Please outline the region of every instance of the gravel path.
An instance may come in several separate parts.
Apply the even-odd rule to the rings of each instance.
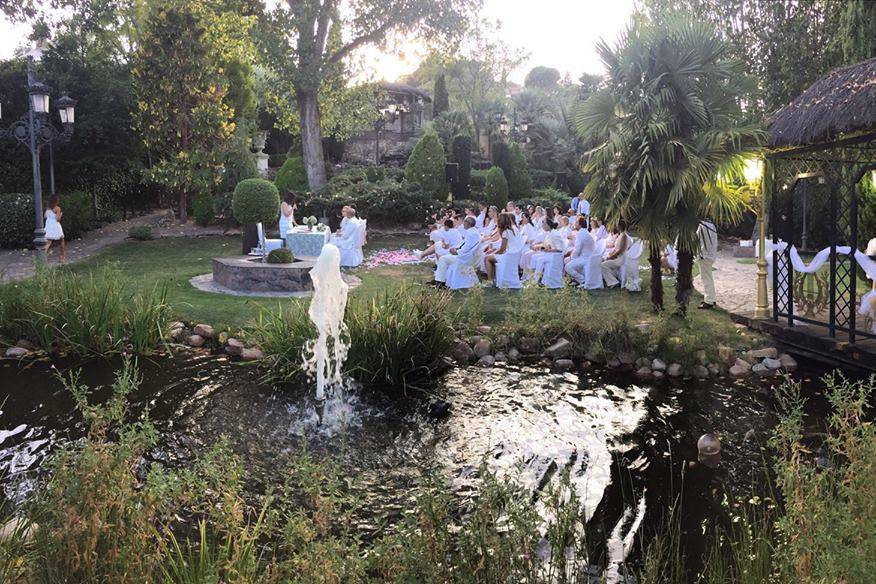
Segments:
[[[717,297],[717,303],[719,307],[732,313],[741,314],[753,313],[756,306],[756,274],[757,268],[754,263],[739,263],[739,258],[733,257],[734,246],[721,241],[718,258],[715,263],[714,269]],[[698,276],[695,280],[695,287],[702,292],[702,282]]]
[[[88,232],[81,238],[67,243],[67,255],[68,263],[80,261],[107,247],[126,241],[129,228],[136,225],[146,225],[151,226],[156,237],[198,236],[205,235],[221,235],[227,233],[220,227],[201,227],[193,223],[180,224],[169,210],[155,212],[128,220],[117,221],[106,225],[99,229]],[[0,281],[19,280],[33,275],[35,254],[34,250],[0,250]],[[47,258],[50,264],[57,264],[59,250],[54,244]]]

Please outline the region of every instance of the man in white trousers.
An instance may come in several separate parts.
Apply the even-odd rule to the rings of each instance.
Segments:
[[[594,251],[595,245],[593,238],[587,229],[587,219],[583,216],[578,216],[576,224],[577,232],[569,260],[565,268],[566,273],[579,284],[584,284],[586,279],[586,268]]]
[[[470,259],[480,242],[481,237],[478,231],[475,227],[475,219],[471,217],[467,217],[464,221],[464,233],[462,245],[458,248],[451,248],[448,254],[439,258],[435,274],[435,281],[446,285],[447,273],[449,267],[463,260]]]
[[[699,240],[700,250],[697,259],[700,275],[702,279],[704,291],[704,301],[700,304],[699,309],[711,309],[715,307],[716,303],[716,293],[713,272],[714,263],[717,258],[718,248],[718,240],[716,227],[709,219],[700,221],[697,231],[697,235]]]

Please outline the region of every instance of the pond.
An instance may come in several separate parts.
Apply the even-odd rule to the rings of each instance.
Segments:
[[[432,386],[409,396],[372,389],[354,388],[334,413],[344,424],[319,424],[311,387],[278,387],[262,380],[260,371],[214,355],[181,353],[140,360],[144,383],[131,399],[133,416],[148,410],[162,437],[153,459],[179,466],[224,436],[245,462],[247,490],[255,495],[284,480],[284,461],[306,448],[316,458],[337,457],[366,505],[358,517],[359,528],[367,537],[391,524],[403,510],[411,507],[414,489],[426,473],[439,472],[460,498],[476,494],[478,469],[483,460],[496,472],[513,474],[535,492],[566,468],[583,502],[591,541],[603,541],[624,511],[646,494],[646,529],[656,529],[679,494],[683,493],[682,521],[685,532],[698,533],[703,519],[723,516],[721,501],[726,490],[746,494],[763,484],[768,463],[765,443],[775,418],[771,386],[778,381],[697,381],[644,385],[623,374],[605,372],[555,373],[536,365],[455,369]],[[25,365],[4,360],[0,366],[0,383],[4,396],[0,418],[0,474],[4,498],[17,503],[26,498],[52,449],[85,433],[83,422],[53,371],[81,367],[83,381],[105,393],[119,362],[98,359],[80,363],[42,360]],[[697,463],[696,439],[705,432],[717,432],[723,443],[721,462],[714,468]],[[450,414],[439,419],[430,414],[429,402],[437,398],[450,404]],[[818,398],[810,403],[816,426],[826,406]],[[688,540],[688,549],[702,545],[702,537]],[[815,379],[809,392],[818,395]]]

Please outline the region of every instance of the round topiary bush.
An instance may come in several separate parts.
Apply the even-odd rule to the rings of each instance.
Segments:
[[[215,208],[213,198],[208,192],[200,192],[195,198],[193,202],[193,217],[195,222],[199,225],[205,227],[212,223],[215,217]]]
[[[504,208],[507,204],[508,200],[508,183],[503,171],[500,167],[496,166],[490,169],[487,173],[484,191],[484,196],[489,204],[494,205],[500,209]]]
[[[282,166],[278,171],[274,183],[279,191],[283,193],[304,192],[309,191],[309,185],[306,171],[303,159],[297,156],[286,159]]]
[[[280,248],[272,250],[268,255],[266,263],[275,264],[288,264],[294,262],[294,254],[287,248]]]
[[[435,132],[426,132],[417,143],[405,167],[405,175],[408,181],[419,184],[425,192],[436,199],[443,200],[448,196],[445,172],[446,159],[444,149],[439,138]]]
[[[269,181],[262,179],[255,178],[241,181],[234,190],[233,205],[233,213],[236,220],[242,224],[269,223],[277,219],[279,215],[280,199],[277,187]]]
[[[2,193],[0,197],[0,239],[0,247],[15,247],[28,245],[34,239],[34,213],[33,198],[31,194],[17,193]]]

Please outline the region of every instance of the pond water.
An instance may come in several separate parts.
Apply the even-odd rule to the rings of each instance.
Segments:
[[[477,492],[477,469],[484,459],[495,471],[512,473],[535,491],[568,467],[584,506],[592,541],[602,541],[620,516],[646,493],[646,529],[656,528],[677,496],[683,492],[683,523],[687,532],[697,533],[702,519],[722,516],[720,502],[726,489],[745,494],[763,481],[768,453],[763,445],[775,420],[770,382],[698,381],[644,385],[617,373],[558,374],[537,366],[455,369],[422,394],[408,397],[371,389],[354,389],[335,413],[345,420],[341,428],[319,425],[311,387],[276,387],[263,381],[255,368],[232,363],[220,356],[176,354],[141,361],[144,383],[131,399],[133,416],[147,409],[163,437],[153,459],[178,466],[224,436],[245,461],[247,488],[255,494],[284,480],[284,461],[306,448],[316,457],[337,456],[367,505],[359,518],[361,530],[372,534],[411,506],[414,488],[426,473],[439,472],[461,498]],[[69,395],[53,375],[52,362],[45,360],[24,365],[7,361],[0,363],[0,485],[6,498],[19,503],[27,496],[52,448],[83,435],[85,429]],[[55,361],[59,371],[81,366],[83,382],[106,389],[119,362],[98,359],[81,363]],[[721,463],[713,468],[697,463],[696,440],[705,432],[717,432],[723,443]],[[429,416],[429,400],[439,398],[451,404],[450,415],[438,421]],[[817,399],[812,404],[815,425],[825,404]],[[703,538],[692,537],[689,544],[695,548]],[[811,393],[818,393],[813,379]]]

